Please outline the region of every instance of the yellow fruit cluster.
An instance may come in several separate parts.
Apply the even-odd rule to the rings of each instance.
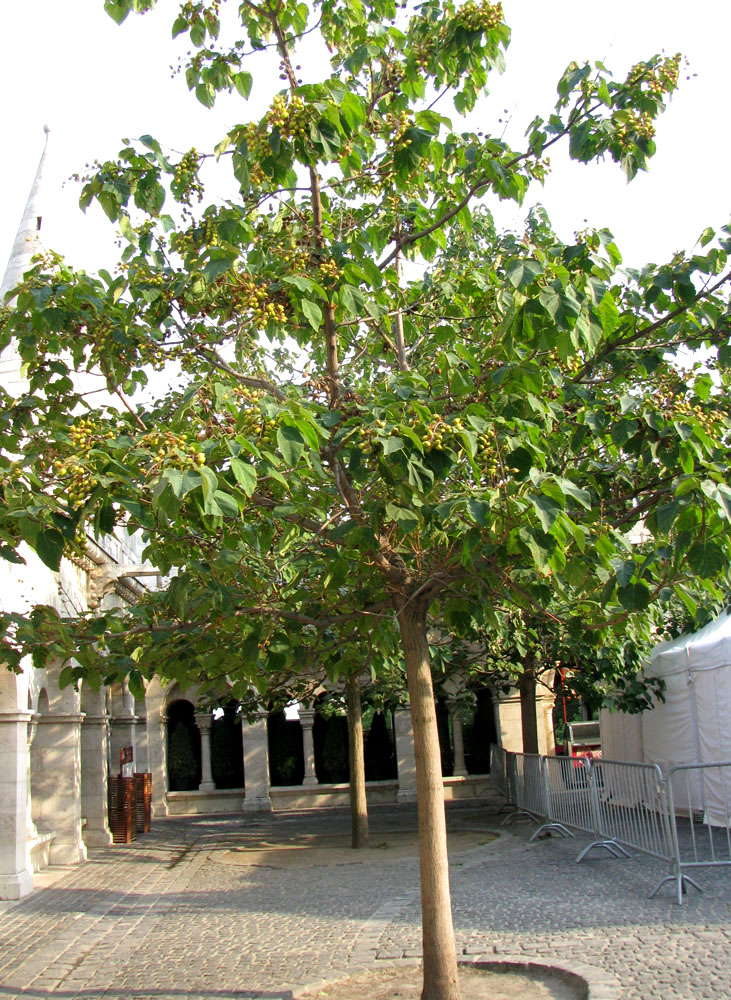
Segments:
[[[190,205],[194,194],[201,202],[204,190],[198,174],[200,158],[196,148],[191,148],[182,158],[175,168],[173,180],[173,192],[180,202],[186,205]]]
[[[286,313],[282,304],[271,300],[265,287],[260,284],[248,272],[241,272],[236,279],[235,293],[238,303],[249,312],[253,321],[261,325],[265,325],[270,321],[281,323],[286,323]]]
[[[152,430],[139,438],[139,445],[150,452],[154,464],[163,464],[182,469],[192,469],[205,464],[205,456],[196,438],[190,433],[177,434],[171,431]]]
[[[108,440],[114,438],[114,432],[110,427],[103,431],[89,418],[80,417],[75,420],[69,431],[69,437],[72,445],[78,452],[87,453],[96,441]]]
[[[97,484],[97,480],[82,464],[76,457],[70,457],[65,460],[57,459],[53,464],[53,469],[59,481],[64,479],[63,489],[69,504],[73,508],[79,508]]]
[[[658,96],[663,93],[669,93],[677,89],[681,54],[677,52],[675,56],[663,59],[655,68],[644,63],[635,64],[628,75],[626,82],[631,85],[646,81],[651,92]]]
[[[336,282],[342,275],[342,270],[333,258],[327,258],[319,263],[318,268],[320,279],[324,282]]]
[[[404,110],[397,115],[391,112],[387,112],[383,118],[382,134],[392,136],[394,141],[399,141],[403,136],[406,131],[412,124],[412,120],[408,112]]]
[[[417,421],[408,421],[407,425],[420,439],[426,452],[448,448],[459,449],[465,447],[458,435],[466,429],[462,420],[458,417],[448,421],[436,416],[427,426]],[[482,433],[477,435],[477,454],[483,471],[488,475],[495,475],[498,470],[498,465],[494,438],[488,434]],[[381,443],[373,439],[382,436],[387,425],[385,420],[375,420],[372,425],[359,428],[358,450],[365,456],[370,456]],[[399,433],[397,427],[391,427],[390,434],[395,436]]]
[[[473,0],[468,1],[456,12],[455,23],[469,31],[488,31],[497,27],[503,20],[502,3],[492,4],[484,0],[478,3]]]
[[[623,111],[620,118],[614,118],[615,128],[614,132],[615,138],[621,148],[625,150],[630,149],[636,141],[636,137],[651,138],[655,135],[655,127],[652,117],[644,112],[639,114],[633,111]]]
[[[308,135],[311,113],[300,96],[295,95],[288,101],[286,95],[280,94],[274,97],[272,105],[266,115],[266,121],[270,128],[279,128],[280,133],[283,138],[304,139]]]

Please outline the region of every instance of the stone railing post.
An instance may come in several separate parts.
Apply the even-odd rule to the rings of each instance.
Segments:
[[[210,713],[195,713],[195,720],[200,732],[201,740],[201,772],[202,776],[198,791],[206,792],[215,790],[215,784],[212,777],[211,762],[211,741],[212,717]]]
[[[269,771],[268,748],[267,713],[259,712],[254,722],[248,725],[244,724],[243,733],[244,775],[245,794],[243,808],[245,812],[256,811],[260,812],[271,811],[271,802],[269,794]]]
[[[465,762],[464,747],[463,727],[461,711],[459,704],[452,703],[449,708],[452,721],[452,732],[454,759],[453,776],[458,777],[466,777],[468,773]]]
[[[407,706],[396,709],[394,716],[394,723],[399,785],[397,796],[397,802],[413,802],[417,799],[415,755],[413,729],[410,708]]]
[[[310,709],[300,709],[299,716],[302,729],[304,764],[304,771],[303,786],[312,786],[318,784],[315,768],[315,761],[313,735],[313,728],[315,712]]]

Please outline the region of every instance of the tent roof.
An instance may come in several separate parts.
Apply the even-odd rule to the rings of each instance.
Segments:
[[[731,665],[731,614],[725,610],[719,616],[697,632],[680,636],[675,639],[660,644],[653,649],[648,670],[660,676],[684,670],[697,670],[714,669]]]

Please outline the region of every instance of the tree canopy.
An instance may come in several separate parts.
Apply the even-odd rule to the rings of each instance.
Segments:
[[[679,57],[653,56],[617,82],[602,64],[571,64],[559,81],[554,112],[534,119],[519,150],[493,133],[459,130],[452,120],[475,107],[492,71],[500,70],[510,37],[500,4],[430,0],[417,6],[380,0],[271,1],[238,3],[233,34],[225,35],[225,2],[182,3],[172,29],[191,38],[184,80],[199,101],[211,107],[222,90],[241,94],[243,117],[212,150],[173,154],[155,136],[124,143],[116,160],[96,164],[82,188],[82,208],[97,200],[126,244],[115,273],[77,273],[52,253],[38,260],[0,316],[0,346],[17,342],[28,391],[3,401],[1,552],[13,562],[23,540],[54,570],[64,554],[83,549],[85,530],[102,535],[118,526],[145,533],[148,557],[167,582],[129,611],[101,614],[67,628],[50,609],[5,617],[4,657],[12,668],[27,651],[68,659],[66,680],[128,676],[134,691],[152,674],[233,678],[265,689],[272,672],[324,660],[346,674],[368,647],[390,651],[396,635],[405,661],[419,762],[426,999],[458,996],[448,900],[439,755],[429,670],[428,615],[456,633],[469,621],[496,630],[505,607],[591,629],[621,622],[676,594],[692,612],[701,593],[720,599],[729,568],[728,253],[731,230],[705,231],[695,252],[627,274],[609,231],[586,231],[564,244],[537,210],[518,234],[495,231],[489,199],[521,201],[530,184],[543,178],[552,146],[564,144],[575,161],[611,157],[631,179],[654,154],[654,122],[677,85]],[[320,34],[323,56],[320,82],[303,84],[298,77],[297,50],[309,33]],[[235,179],[235,196],[209,200],[204,182],[216,169]],[[262,118],[246,121],[245,102],[254,88],[272,87],[271,103]],[[152,6],[152,0],[105,0],[115,21]],[[257,76],[256,58],[269,49],[278,55],[280,80]],[[153,372],[175,365],[181,387],[156,395]],[[98,372],[109,395],[99,404],[78,376]]]

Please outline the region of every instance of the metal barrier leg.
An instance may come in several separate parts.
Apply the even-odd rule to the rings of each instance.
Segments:
[[[616,858],[622,857],[629,858],[630,854],[619,844],[612,840],[595,840],[582,850],[576,859],[576,863],[580,863],[588,854],[593,848],[604,848]]]
[[[524,819],[533,822],[539,822],[538,818],[529,812],[516,806],[513,812],[510,813],[505,817],[500,825],[504,826],[514,819]]]
[[[699,892],[703,892],[702,887],[694,880],[680,871],[668,875],[664,877],[650,894],[648,898],[653,898],[664,884],[668,882],[676,882],[677,900],[678,904],[682,905],[683,901],[683,897],[686,891],[686,884],[693,887]]]
[[[555,821],[550,821],[540,825],[530,838],[528,843],[531,843],[540,836],[549,834],[553,832],[557,833],[564,837],[575,837],[575,834],[562,824]]]

